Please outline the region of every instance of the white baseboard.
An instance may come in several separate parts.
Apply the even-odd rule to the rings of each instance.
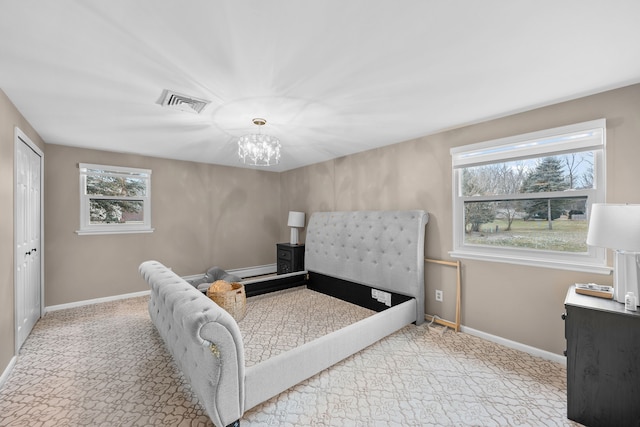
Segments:
[[[93,304],[113,301],[130,298],[148,295],[150,294],[150,290],[108,297],[87,300],[64,304],[49,306],[45,307],[44,312],[46,313],[59,310],[89,305]],[[225,270],[230,274],[234,274],[242,278],[259,276],[262,275],[275,273],[277,269],[276,263],[265,265],[229,270]],[[181,277],[186,280],[198,279],[204,275],[202,274],[197,274],[195,275],[185,276]]]
[[[277,265],[275,263],[271,264],[237,269],[227,270],[228,274],[233,274],[243,278],[253,277],[268,274],[272,274],[277,272]]]
[[[138,292],[113,296],[75,302],[50,306],[45,307],[45,314],[49,312],[66,309],[84,306],[94,304],[107,302],[131,298],[143,296],[150,295],[150,290]]]
[[[181,278],[187,281],[197,279],[203,278],[204,274],[194,274],[196,275],[182,276],[181,277]]]
[[[238,276],[243,279],[246,278],[254,277],[263,275],[276,273],[277,269],[277,264],[272,264],[257,266],[241,268],[237,269],[225,270],[228,274],[232,274]],[[203,277],[203,273],[199,274],[184,276],[181,277],[185,280],[191,280],[198,279]]]
[[[548,360],[561,364],[566,366],[566,357],[524,344],[480,331],[467,327],[461,326],[461,331],[465,333],[479,337],[505,346],[511,348]]]
[[[0,388],[1,390],[7,380],[12,371],[15,364],[17,360],[17,356],[13,356],[9,363],[0,377]]]

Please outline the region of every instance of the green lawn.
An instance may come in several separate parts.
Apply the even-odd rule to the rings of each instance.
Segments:
[[[517,219],[512,222],[511,230],[505,231],[507,227],[507,222],[503,220],[496,220],[491,223],[483,224],[480,228],[481,232],[465,233],[465,244],[477,244],[506,247],[515,247],[572,252],[587,252],[586,238],[588,226],[588,220],[573,220],[559,219],[552,221],[552,230],[548,230],[548,222],[544,220],[532,220],[526,221]]]

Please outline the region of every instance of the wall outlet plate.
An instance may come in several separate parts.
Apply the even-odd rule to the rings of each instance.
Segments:
[[[441,290],[435,290],[435,300],[439,302],[442,302],[443,300],[443,291]]]

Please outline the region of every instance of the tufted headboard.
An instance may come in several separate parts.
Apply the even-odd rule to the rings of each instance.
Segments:
[[[411,210],[409,211],[383,211],[317,212],[312,214],[307,227],[305,247],[305,270],[310,271],[417,298],[417,307],[416,321],[419,325],[424,319],[424,255],[425,229],[429,215],[423,210]]]

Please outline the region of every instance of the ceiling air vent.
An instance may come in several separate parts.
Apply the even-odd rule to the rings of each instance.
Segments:
[[[210,102],[206,100],[196,98],[181,94],[165,89],[162,94],[160,101],[160,105],[167,107],[187,112],[199,114]]]

